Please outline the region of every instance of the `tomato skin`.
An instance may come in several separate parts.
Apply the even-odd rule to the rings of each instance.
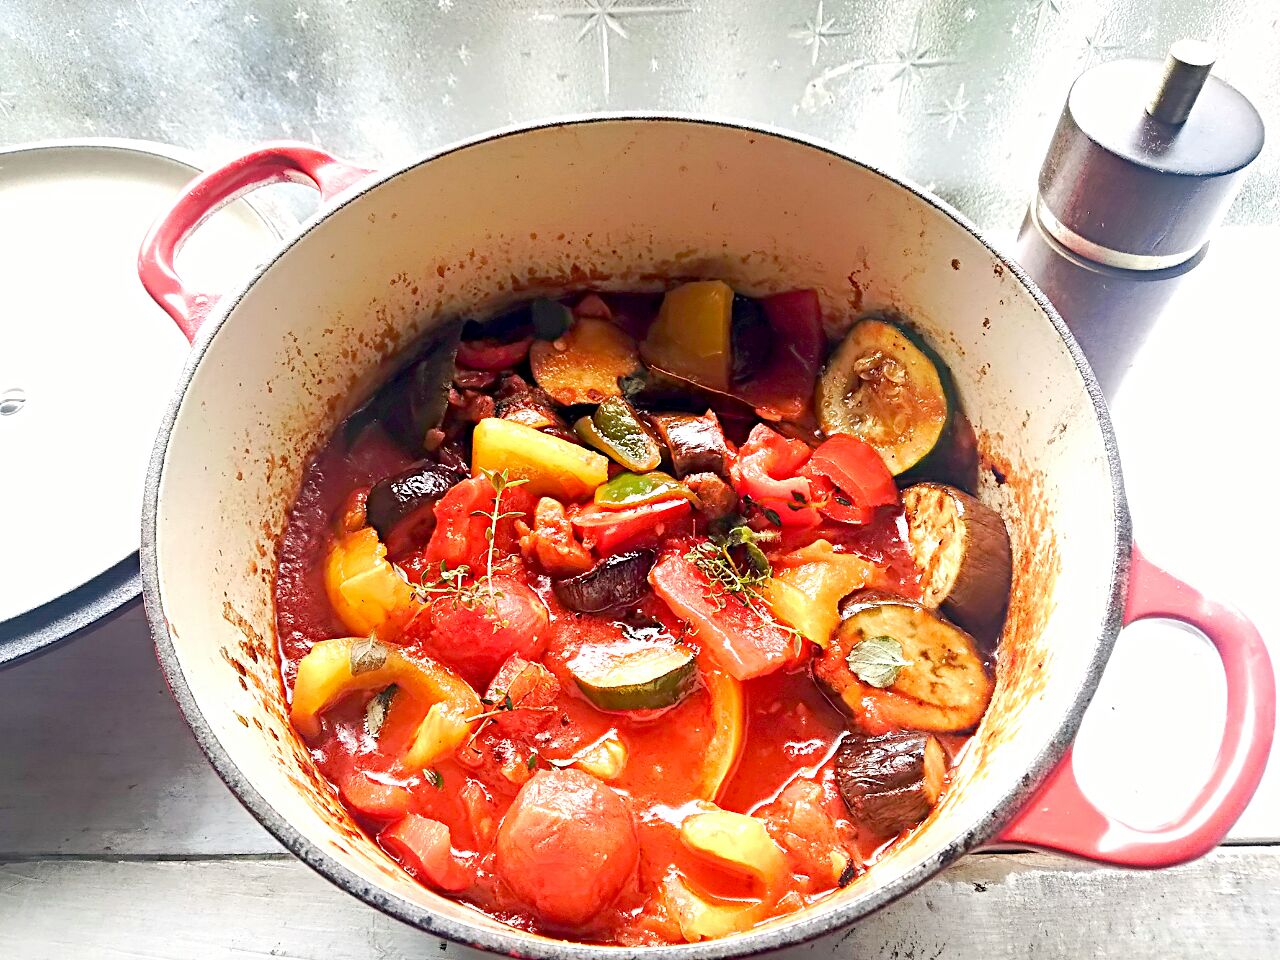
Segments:
[[[504,343],[490,339],[463,341],[459,344],[457,352],[457,361],[460,366],[474,370],[491,371],[499,371],[515,367],[527,357],[533,338],[527,337],[508,343]]]
[[[679,499],[656,502],[625,509],[606,509],[593,504],[578,510],[571,519],[585,546],[600,556],[607,556],[624,550],[655,546],[663,538],[682,531],[684,523],[693,515],[689,500]]]
[[[495,497],[494,485],[485,476],[478,476],[461,481],[448,491],[435,506],[436,525],[423,556],[427,577],[432,580],[439,574],[441,562],[451,570],[463,565],[468,566],[474,576],[483,574],[488,550],[487,532],[490,526]],[[501,506],[502,513],[532,516],[536,500],[519,486],[512,486],[503,491]],[[494,541],[496,557],[502,558],[518,551],[518,537],[514,528],[515,516],[506,516],[499,521]]]
[[[639,843],[630,809],[620,795],[583,771],[572,769],[539,771],[520,791],[499,828],[495,849],[497,871],[515,893],[544,919],[556,925],[581,926],[614,900],[636,868],[639,857]]]
[[[419,878],[431,886],[451,892],[460,892],[470,886],[473,880],[473,872],[469,866],[454,856],[448,827],[439,821],[415,814],[409,814],[384,830],[378,836],[379,842],[390,854]]]
[[[798,475],[810,458],[811,450],[803,441],[784,437],[763,424],[756,424],[739,450],[737,459],[731,468],[732,483],[739,496],[748,496],[767,509],[774,510],[783,527],[808,527],[820,522],[818,511],[812,504],[813,498],[808,478]]]
[[[414,808],[414,797],[409,789],[401,785],[384,783],[374,780],[365,771],[354,770],[339,784],[343,801],[360,813],[375,819],[389,821],[405,816]]]
[[[477,689],[483,689],[513,653],[532,661],[541,655],[548,632],[549,614],[541,599],[521,579],[498,574],[488,583],[481,582],[474,587],[477,596],[467,599],[445,594],[436,597],[405,626],[403,637],[404,645],[446,665]]]
[[[678,547],[665,550],[650,571],[650,582],[656,594],[664,600],[674,613],[695,628],[698,641],[722,669],[738,680],[746,680],[773,672],[795,661],[803,651],[803,642],[766,615],[764,616],[731,597],[717,596],[709,579],[686,556],[687,548]]]

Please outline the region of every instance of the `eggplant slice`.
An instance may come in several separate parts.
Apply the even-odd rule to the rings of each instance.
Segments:
[[[993,647],[1001,631],[1010,593],[1012,573],[1010,542],[1005,524],[994,510],[957,488],[937,483],[922,483],[907,488],[902,495],[913,559],[923,575],[923,605],[940,610],[985,645]]]
[[[638,602],[649,589],[648,574],[656,559],[655,550],[640,550],[609,556],[584,573],[566,579],[554,581],[552,585],[556,597],[568,608],[582,613],[600,613],[614,607],[626,607]]]
[[[835,755],[835,776],[838,789],[855,822],[881,837],[890,837],[916,825],[927,816],[938,800],[947,771],[946,753],[938,740],[930,734],[916,731],[900,731],[868,738],[854,736],[846,737]]]
[[[855,724],[874,732],[891,726],[942,732],[957,732],[971,729],[980,721],[995,689],[971,636],[921,605],[902,598],[866,591],[844,601],[841,623],[813,665],[815,679]],[[885,649],[894,650],[894,659],[885,664]],[[854,651],[867,640],[869,647]]]
[[[713,473],[725,480],[729,480],[729,452],[723,429],[715,413],[709,410],[702,416],[679,413],[653,413],[649,418],[669,452],[674,472],[682,479],[692,474]]]

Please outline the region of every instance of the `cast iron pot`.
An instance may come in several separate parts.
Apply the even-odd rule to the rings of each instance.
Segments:
[[[141,558],[146,605],[168,683],[211,763],[252,813],[295,854],[339,886],[395,917],[450,940],[508,954],[541,958],[677,955],[708,958],[753,954],[810,939],[856,920],[919,885],[964,853],[995,843],[1037,846],[1117,864],[1151,867],[1182,862],[1210,850],[1239,815],[1260,779],[1274,729],[1274,678],[1262,642],[1249,622],[1148,563],[1133,546],[1112,427],[1093,376],[1062,321],[1017,267],[994,250],[965,219],[936,198],[830,149],[776,132],[674,118],[606,117],[517,129],[459,144],[390,174],[375,175],[301,144],[268,145],[200,177],[147,238],[139,258],[143,283],[194,341],[193,353],[155,447],[146,495]],[[276,540],[310,454],[384,376],[397,351],[445,316],[492,310],[515,298],[590,286],[617,290],[661,286],[661,278],[709,276],[754,294],[807,286],[819,290],[833,334],[854,315],[881,308],[899,309],[920,327],[950,365],[978,433],[985,466],[981,495],[1006,516],[1015,550],[1015,574],[994,699],[943,801],[924,826],[841,892],[810,908],[721,941],[636,949],[581,945],[513,929],[426,889],[406,875],[352,822],[287,721],[275,636],[272,588]],[[1184,817],[1158,830],[1140,831],[1107,818],[1078,790],[1069,747],[1122,624],[1153,615],[1181,620],[1206,632],[1222,657],[1227,679],[1227,729],[1211,778]],[[286,179],[314,185],[330,204],[239,292],[224,298],[184,287],[173,265],[183,239],[221,204],[255,187]]]

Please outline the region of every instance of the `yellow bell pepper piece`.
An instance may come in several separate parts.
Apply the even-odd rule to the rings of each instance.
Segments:
[[[324,580],[327,595],[331,605],[348,630],[356,634],[367,635],[384,624],[394,616],[411,608],[416,602],[414,591],[395,571],[386,559],[387,550],[372,527],[365,527],[338,540],[331,549],[326,561]]]
[[[707,688],[710,700],[712,734],[705,747],[703,772],[696,789],[696,796],[714,802],[737,763],[742,746],[745,727],[745,715],[742,685],[739,681],[709,663],[705,655],[699,658],[699,668],[703,684]]]
[[[663,879],[662,892],[668,911],[675,919],[685,940],[690,943],[718,938],[747,930],[763,919],[764,904],[751,902],[714,902],[698,893],[678,875],[672,874]]]
[[[691,815],[684,820],[680,828],[681,839],[686,848],[723,868],[756,881],[767,890],[774,890],[787,874],[787,862],[783,850],[769,835],[763,822],[755,817],[723,810],[717,809]]]
[[[653,366],[720,391],[729,390],[732,361],[731,327],[733,290],[721,281],[695,281],[672,289],[665,295],[658,315],[641,347],[641,356]]]
[[[608,458],[584,447],[521,424],[496,418],[485,418],[476,425],[472,438],[472,468],[475,476],[484,471],[507,471],[508,480],[526,480],[525,489],[535,496],[549,496],[564,501],[584,499],[608,479]]]
[[[610,781],[617,779],[625,768],[628,757],[628,751],[625,745],[613,732],[577,755],[573,766],[591,774],[601,780]]]
[[[402,760],[407,769],[422,770],[461,746],[474,727],[475,721],[467,720],[479,712],[470,702],[442,701],[434,704],[429,708]]]
[[[338,638],[317,642],[300,662],[293,692],[290,717],[292,724],[308,740],[321,733],[320,715],[346,695],[356,692],[381,690],[393,684],[419,702],[431,705],[403,759],[406,765],[418,770],[459,746],[474,728],[477,716],[484,710],[476,691],[440,663],[424,658],[412,657],[398,648],[367,638]]]
[[[869,561],[852,554],[836,553],[828,541],[818,540],[775,564],[774,577],[764,585],[761,592],[776,617],[822,647],[826,648],[839,621],[839,604],[842,599],[872,581],[878,571]]]

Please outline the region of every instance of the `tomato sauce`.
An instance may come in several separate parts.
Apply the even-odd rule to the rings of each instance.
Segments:
[[[680,942],[725,934],[803,908],[851,881],[892,840],[856,821],[838,782],[836,755],[851,728],[847,707],[817,685],[809,664],[819,650],[796,629],[786,665],[756,663],[736,681],[717,659],[715,646],[646,585],[639,598],[594,614],[568,608],[558,585],[578,569],[548,570],[544,563],[581,563],[572,519],[589,508],[571,498],[546,515],[559,524],[550,551],[536,551],[538,496],[490,476],[496,494],[490,513],[467,504],[437,511],[424,540],[382,560],[368,558],[379,569],[346,577],[334,594],[333,562],[356,529],[367,529],[365,499],[371,487],[422,465],[377,421],[341,427],[308,466],[279,544],[275,588],[277,633],[285,690],[292,703],[302,661],[335,641],[354,645],[336,661],[349,691],[321,703],[307,742],[317,767],[363,828],[419,879],[515,927],[590,942],[630,945]],[[568,771],[589,773],[581,803],[592,803],[591,788],[623,797],[634,829],[634,854],[622,836],[616,856],[636,856],[621,885],[584,921],[566,922],[554,903],[540,910],[503,874],[504,825],[531,781]],[[518,701],[497,686],[487,659],[472,657],[455,670],[475,691],[466,711],[436,716],[429,682],[361,685],[360,674],[385,668],[391,648],[416,663],[461,644],[495,644],[517,630],[505,620],[482,632],[486,585],[500,583],[538,608],[527,629],[538,634],[527,660],[498,651],[492,660],[536,681]],[[813,515],[803,524],[765,522],[772,510],[757,512],[750,521],[770,557],[778,558],[820,540],[869,561],[877,572],[871,587],[914,601],[923,593],[901,504],[876,501],[860,523],[835,521],[802,499],[791,508]],[[679,698],[620,712],[597,707],[578,672],[584,656],[655,645],[687,652]],[[749,832],[762,826],[763,858],[782,856],[781,881],[697,852],[683,828],[692,818],[724,812]],[[503,408],[501,377],[485,368],[456,378],[444,431],[429,441],[465,465],[471,433],[448,430],[449,417],[490,416]],[[669,530],[652,524],[617,548],[680,557],[717,527],[718,517],[700,512]],[[412,858],[384,832],[422,817],[448,828],[447,850],[418,850]],[[466,354],[517,362],[530,347],[519,329]],[[446,522],[453,523],[454,546],[467,539],[467,567],[441,562],[432,547]],[[642,335],[650,319],[630,315],[654,307],[652,297],[617,301],[620,328]],[[410,750],[445,742],[424,768],[402,762]],[[535,396],[518,413],[555,432]],[[964,747],[964,734],[938,735],[951,763]],[[804,461],[807,447],[779,436],[770,441]],[[702,606],[737,601],[716,598],[717,582],[708,578]],[[868,718],[889,731],[875,712],[877,690],[867,687]],[[682,903],[695,890],[703,913],[692,920]],[[780,480],[761,474],[750,481],[769,494]],[[700,567],[683,575],[685,585],[704,575]],[[727,435],[741,440],[749,433],[741,423]],[[607,856],[608,850],[583,849],[583,857]],[[399,613],[382,610],[398,596]]]

